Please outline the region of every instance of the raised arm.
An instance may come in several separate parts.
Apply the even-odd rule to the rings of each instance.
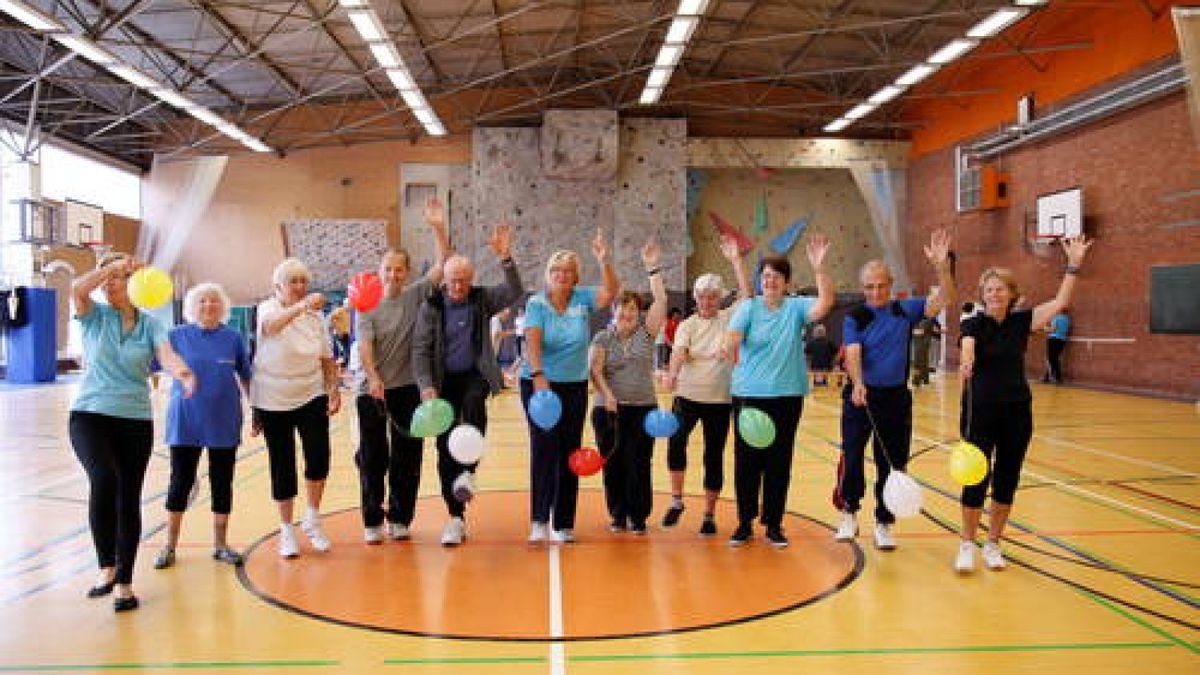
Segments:
[[[951,268],[949,255],[951,244],[951,237],[945,229],[940,229],[932,233],[930,243],[924,247],[925,254],[930,263],[934,265],[938,278],[938,292],[927,299],[925,307],[925,317],[933,317],[940,313],[945,307],[953,307],[957,301],[957,291]]]
[[[1062,241],[1067,260],[1067,266],[1056,296],[1052,299],[1035,307],[1033,311],[1032,324],[1032,330],[1040,330],[1056,315],[1069,305],[1081,266],[1086,256],[1087,251],[1094,242],[1087,239],[1083,234],[1079,237],[1066,239]]]
[[[720,246],[721,252],[733,268],[738,291],[737,301],[749,299],[753,294],[753,289],[743,256],[735,239],[728,236],[722,236]]]
[[[505,280],[500,284],[486,289],[490,313],[494,313],[502,308],[513,304],[523,294],[524,290],[518,267],[512,259],[511,248],[511,227],[503,222],[496,225],[488,242],[499,261]]]
[[[661,269],[661,250],[659,244],[652,239],[645,244],[641,251],[642,260],[649,278],[653,301],[647,311],[645,319],[645,326],[650,335],[657,335],[663,324],[667,313],[668,297]]]
[[[93,291],[106,283],[115,276],[131,274],[137,267],[136,261],[129,257],[119,257],[101,267],[90,271],[76,278],[72,286],[72,296],[75,306],[75,315],[81,317],[90,313],[94,305],[90,296]]]
[[[279,333],[298,317],[308,312],[318,312],[324,307],[325,299],[321,293],[310,293],[302,300],[264,318],[262,325],[262,331],[265,336],[272,336]]]
[[[445,260],[449,257],[451,249],[446,223],[445,210],[440,200],[434,195],[427,200],[424,210],[424,217],[433,232],[435,243],[436,258],[425,276],[435,286],[441,283]]]
[[[610,252],[608,245],[604,238],[602,230],[598,229],[595,237],[592,242],[592,250],[597,262],[601,266],[603,278],[603,284],[596,296],[596,302],[598,306],[607,306],[614,300],[620,289],[620,283],[612,264]]]
[[[824,234],[813,234],[806,246],[806,254],[813,269],[818,291],[818,295],[816,304],[809,313],[807,320],[811,322],[819,321],[824,318],[833,307],[836,300],[836,291],[831,277],[824,267],[824,261],[830,247],[830,241]]]

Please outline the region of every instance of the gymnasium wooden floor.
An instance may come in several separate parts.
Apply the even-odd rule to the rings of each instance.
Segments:
[[[1008,673],[1026,671],[1100,673],[1200,673],[1200,482],[1200,410],[1194,405],[1035,384],[1036,432],[1006,547],[1011,567],[961,578],[952,572],[958,507],[942,443],[955,438],[958,385],[939,383],[917,392],[913,473],[926,487],[925,514],[899,523],[899,550],[879,553],[865,535],[854,546],[831,541],[836,514],[829,499],[837,453],[838,407],[833,390],[820,389],[804,404],[787,523],[793,546],[778,552],[757,541],[742,550],[727,547],[733,502],[722,502],[717,540],[699,538],[700,476],[695,458],[688,476],[689,507],[679,528],[667,532],[656,526],[666,503],[665,446],[656,448],[656,508],[649,536],[613,535],[604,530],[598,477],[584,480],[577,544],[565,547],[527,545],[527,444],[517,396],[509,392],[493,401],[489,448],[479,475],[483,492],[470,508],[468,543],[456,550],[437,544],[444,521],[431,449],[426,451],[422,497],[411,542],[365,547],[358,518],[354,415],[345,411],[334,420],[335,456],[324,511],[335,548],[322,556],[303,546],[300,559],[282,562],[274,553],[275,520],[262,441],[249,438],[238,463],[231,541],[250,555],[240,571],[211,560],[207,486],[202,486],[186,519],[177,567],[158,572],[150,564],[161,543],[168,462],[157,446],[144,491],[144,542],[134,581],[143,607],[115,616],[110,601],[83,598],[95,572],[86,520],[86,483],[65,438],[72,381],[34,386],[0,386],[0,672],[71,671],[530,673],[668,672]]]

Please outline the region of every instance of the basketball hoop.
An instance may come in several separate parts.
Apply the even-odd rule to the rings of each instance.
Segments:
[[[1061,236],[1038,236],[1030,240],[1030,249],[1033,254],[1040,258],[1047,258],[1053,255]]]

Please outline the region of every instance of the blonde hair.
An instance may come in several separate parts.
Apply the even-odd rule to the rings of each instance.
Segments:
[[[574,269],[574,273],[575,277],[574,281],[577,285],[581,276],[581,266],[578,254],[570,250],[559,250],[552,253],[545,267],[545,275],[547,283],[549,283],[552,269],[556,266],[564,264],[570,264]]]
[[[184,319],[187,323],[198,323],[199,319],[198,315],[200,302],[205,295],[211,294],[217,296],[223,307],[219,321],[223,323],[227,322],[230,316],[231,302],[227,294],[219,284],[212,282],[205,282],[196,285],[188,290],[183,301],[182,311]]]
[[[1015,305],[1021,297],[1021,292],[1014,275],[1011,269],[1002,267],[992,267],[985,270],[981,275],[979,281],[978,288],[981,299],[982,298],[984,287],[989,280],[996,279],[1005,285],[1011,293],[1012,297],[1009,308]]]
[[[273,285],[280,286],[285,285],[288,281],[294,277],[301,276],[307,280],[311,280],[311,274],[307,265],[298,259],[293,257],[289,257],[280,263],[274,270],[272,276]]]

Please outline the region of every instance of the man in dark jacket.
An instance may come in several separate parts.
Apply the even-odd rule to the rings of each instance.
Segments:
[[[420,308],[415,328],[412,357],[414,374],[423,402],[441,396],[455,409],[456,424],[470,424],[483,433],[487,432],[486,398],[502,389],[503,381],[489,332],[491,316],[519,299],[524,291],[516,265],[511,257],[511,229],[503,223],[496,227],[488,243],[498,257],[505,281],[493,287],[473,286],[474,266],[464,255],[454,255],[446,260],[443,270],[444,288],[434,293]],[[441,538],[442,545],[453,546],[463,543],[466,535],[464,519],[465,503],[474,494],[473,475],[476,464],[462,464],[449,452],[449,431],[437,437],[438,469],[442,491],[450,516]]]

